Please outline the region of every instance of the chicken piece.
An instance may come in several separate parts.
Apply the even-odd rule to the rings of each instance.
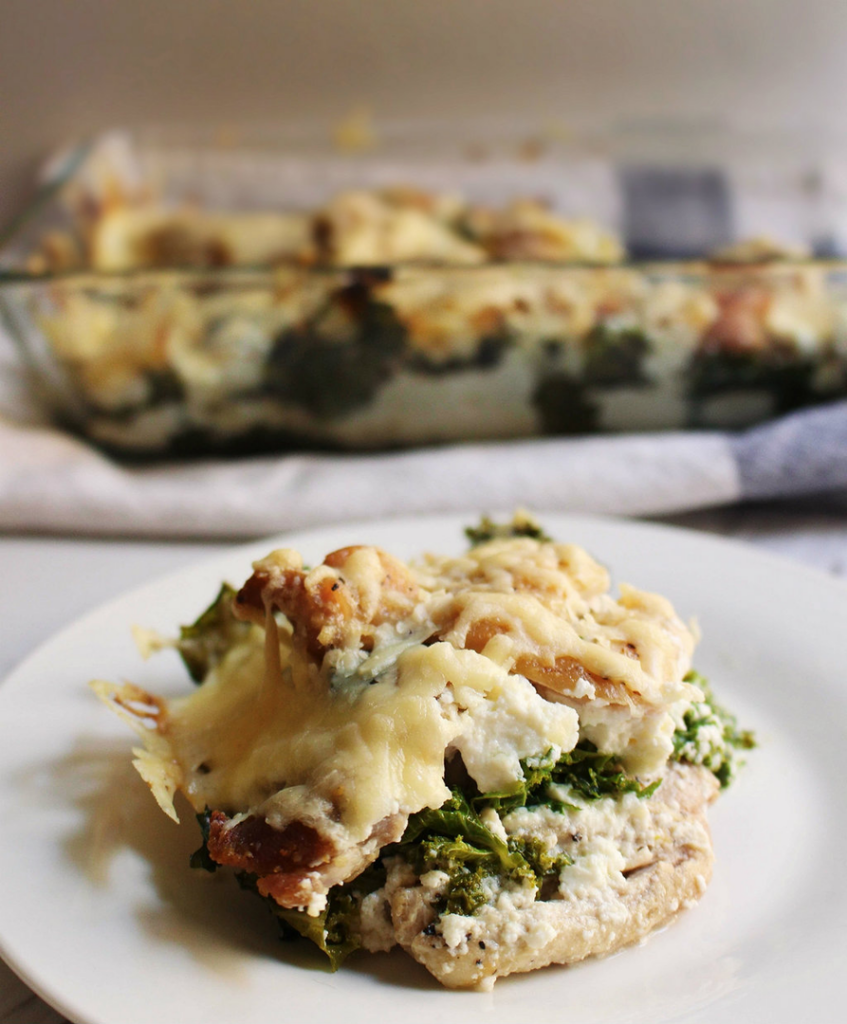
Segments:
[[[235,612],[238,617],[263,624],[268,613],[274,610],[281,611],[292,625],[295,645],[320,663],[328,651],[341,647],[373,650],[375,630],[386,623],[396,623],[412,615],[423,594],[405,564],[378,548],[358,545],[340,549],[327,555],[323,563],[310,571],[304,570],[299,553],[282,548],[254,565],[254,573],[235,598]]]
[[[733,291],[718,294],[719,315],[703,337],[702,348],[705,353],[722,352],[741,354],[763,351],[768,343],[767,318],[774,297],[763,287],[749,286]]]
[[[420,194],[398,192],[377,193],[359,190],[339,194],[315,216],[315,233],[319,261],[339,266],[376,266],[420,260],[430,260],[450,264],[478,264],[485,261],[485,250],[462,237],[445,219],[456,207],[455,201],[434,199],[427,205]]]
[[[208,851],[214,861],[256,875],[258,893],[272,898],[285,909],[306,908],[320,903],[332,887],[356,877],[375,860],[383,845],[400,840],[409,816],[395,813],[378,823],[364,842],[339,845],[327,832],[303,821],[293,820],[282,828],[276,828],[263,818],[252,815],[239,821],[231,819],[221,811],[214,811],[210,818]]]
[[[467,227],[470,234],[484,245],[493,258],[505,260],[539,260],[561,262],[618,263],[624,258],[625,253],[618,239],[593,222],[585,219],[567,220],[536,200],[524,199],[515,201],[504,209],[494,211],[482,209],[471,210],[467,218]]]

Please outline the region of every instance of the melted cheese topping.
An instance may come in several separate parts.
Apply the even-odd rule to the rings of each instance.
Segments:
[[[570,708],[543,700],[527,680],[510,674],[483,656],[442,643],[412,646],[399,654],[392,669],[372,683],[350,681],[318,693],[294,686],[290,671],[267,673],[264,650],[254,639],[234,648],[210,680],[188,697],[168,703],[166,723],[153,733],[138,719],[147,749],[139,754],[145,779],[152,785],[159,764],[154,792],[162,807],[173,817],[173,791],[182,789],[197,812],[207,807],[260,814],[278,829],[295,819],[318,824],[337,817],[350,842],[363,841],[384,817],[438,807],[450,796],[443,777],[447,747],[461,751],[469,773],[484,792],[509,787],[522,779],[521,759],[551,750],[556,757],[573,748],[578,738],[577,714]],[[106,688],[102,695],[114,702],[126,694],[121,688]]]
[[[430,610],[443,638],[457,647],[470,646],[529,677],[548,699],[566,703],[578,710],[582,735],[607,752],[619,754],[630,771],[648,775],[659,775],[672,750],[672,732],[697,691],[682,680],[690,668],[695,638],[665,598],[622,584],[618,601],[609,592],[609,575],[604,568],[579,547],[524,539],[495,541],[475,548],[458,558],[428,556],[417,568],[419,583],[431,592]]]
[[[237,822],[257,815],[279,830],[295,820],[312,826],[343,850],[371,841],[383,821],[441,805],[450,795],[444,780],[445,761],[457,751],[480,792],[506,791],[523,780],[521,760],[541,756],[559,757],[585,736],[645,774],[660,773],[670,752],[674,724],[700,691],[683,682],[695,639],[663,598],[623,586],[618,601],[610,595],[608,572],[578,547],[525,539],[485,543],[459,558],[428,557],[410,569],[374,548],[344,548],[308,574],[296,552],[278,551],[256,565],[257,578],[266,584],[264,630],[256,607],[255,624],[233,645],[202,686],[184,698],[166,703],[135,688],[97,684],[98,692],[132,723],[145,742],[135,763],[165,811],[174,818],[173,794],[181,789],[196,810],[221,809]],[[292,601],[293,633],[268,603],[274,593]],[[307,628],[296,620],[296,594],[311,594]],[[414,599],[392,604],[386,597],[400,580]]]
[[[542,544],[530,539],[496,541],[479,546],[459,558],[428,557],[420,568],[421,583],[435,591],[433,600],[435,621],[451,623],[446,638],[457,646],[465,646],[474,627],[484,622],[497,623],[497,631],[512,639],[514,655],[532,655],[548,666],[558,657],[572,657],[589,672],[624,685],[627,690],[654,704],[683,695],[682,677],[689,670],[694,638],[665,598],[623,584],[619,601],[608,594],[609,580],[607,571],[582,550],[568,544]],[[598,695],[589,688],[585,695],[594,700]]]
[[[91,239],[91,264],[94,269],[107,272],[130,271],[139,267],[185,265],[192,266],[223,265],[260,266],[295,257],[309,245],[310,223],[307,215],[292,213],[218,213],[189,209],[176,211],[154,206],[118,207],[107,210],[95,223]]]

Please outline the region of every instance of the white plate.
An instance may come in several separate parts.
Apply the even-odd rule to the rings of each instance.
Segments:
[[[173,653],[142,663],[129,636],[133,622],[169,632],[204,608],[223,577],[239,583],[271,543],[254,544],[139,589],[89,615],[44,645],[0,687],[0,879],[0,951],[35,990],[77,1022],[251,1023],[274,1019],[427,1022],[462,1020],[464,1024],[565,1019],[583,1024],[675,1021],[743,1024],[841,1020],[843,963],[847,960],[847,790],[843,786],[847,685],[845,681],[847,589],[834,580],[732,542],[651,525],[548,515],[542,521],[555,536],[582,544],[613,569],[615,578],[669,595],[683,616],[697,615],[704,635],[696,663],[761,742],[738,781],[711,811],[717,862],[714,880],[699,906],[643,945],[608,959],[501,980],[490,994],[447,992],[401,953],[356,956],[334,976],[302,945],[280,945],[266,910],[228,880],[187,870],[187,857],[198,841],[190,813],[179,828],[162,815],[128,764],[131,738],[84,685],[90,677],[128,678],[167,694],[189,687]],[[343,526],[287,537],[313,564],[329,550],[353,542],[378,543],[404,558],[426,548],[459,552],[462,520],[453,516]]]

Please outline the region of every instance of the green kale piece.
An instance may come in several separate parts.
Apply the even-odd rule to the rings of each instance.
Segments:
[[[694,356],[687,369],[688,394],[693,404],[693,426],[699,426],[699,405],[707,399],[739,392],[757,391],[772,398],[772,415],[783,414],[822,400],[827,397],[816,392],[814,379],[816,367],[815,361],[791,351],[774,347],[761,352],[701,351]]]
[[[599,324],[585,338],[585,362],[583,372],[584,383],[589,387],[609,388],[646,385],[649,381],[643,370],[643,360],[650,350],[649,340],[640,329],[615,330],[604,324]]]
[[[147,383],[147,396],[145,404],[149,406],[154,406],[185,401],[185,388],[177,375],[171,370],[159,370],[157,371],[148,371],[145,375]]]
[[[204,811],[197,814],[196,818],[201,830],[203,840],[201,845],[190,857],[189,864],[192,869],[204,870],[211,873],[215,872],[219,866],[211,857],[208,850],[208,843],[210,828],[211,809],[206,807]]]
[[[449,878],[443,895],[436,905],[437,912],[470,915],[492,898],[486,880],[494,877],[539,887],[544,878],[557,873],[573,860],[566,855],[550,856],[541,840],[512,837],[506,843],[486,827],[461,790],[454,789],[450,798],[438,810],[426,809],[412,816],[401,840],[384,851],[385,856],[400,854],[421,874],[434,870],[444,871]]]
[[[444,894],[437,907],[438,913],[451,913],[470,915],[489,900],[490,894],[485,885],[485,880],[502,874],[511,877],[530,878],[531,872],[520,857],[508,857],[513,864],[505,870],[500,856],[490,850],[472,844],[461,838],[433,834],[409,848],[407,858],[420,875],[432,870],[441,870],[448,874],[449,878]],[[505,853],[509,855],[508,847],[502,843]]]
[[[584,381],[562,372],[554,372],[545,376],[537,385],[532,396],[532,402],[536,409],[541,422],[543,433],[550,435],[571,435],[589,433],[596,429],[599,423],[599,412],[596,404],[589,395]]]
[[[333,888],[328,895],[326,908],[316,917],[310,917],[305,911],[284,909],[269,898],[270,908],[280,921],[281,926],[291,928],[299,935],[312,941],[329,959],[332,972],[336,971],[350,954],[360,947],[360,924],[361,902],[364,897],[385,884],[385,870],[380,863],[375,863],[350,882]]]
[[[337,971],[348,955],[361,945],[358,938],[358,923],[362,905],[362,897],[385,885],[385,870],[379,862],[368,868],[354,880],[330,890],[325,909],[313,919],[303,910],[287,910],[269,896],[262,896],[258,891],[256,876],[248,871],[239,871],[236,877],[241,887],[259,897],[279,922],[281,937],[288,939],[301,936],[312,942],[328,956],[332,970]],[[203,844],[190,858],[190,866],[209,871],[217,870],[218,866],[209,855],[209,823],[212,812],[208,808],[196,817],[203,835]]]
[[[553,540],[532,516],[526,513],[517,513],[509,523],[496,523],[487,516],[481,517],[479,524],[474,527],[467,527],[464,532],[473,547],[495,539],[505,539],[521,537],[528,537],[543,542],[549,542]]]
[[[339,418],[367,405],[399,365],[406,348],[407,332],[391,306],[374,297],[373,289],[385,277],[376,270],[355,275],[349,283],[333,292],[324,306],[303,323],[287,329],[276,339],[266,367],[266,390],[274,397],[301,407],[318,417],[328,420]]]
[[[451,869],[447,865],[443,868],[450,876],[444,896],[436,902],[435,908],[438,915],[449,914],[456,914],[464,916],[471,916],[491,899],[491,894],[485,883],[486,879],[496,874],[486,864],[479,863],[474,865],[464,865]]]
[[[563,868],[573,863],[572,858],[566,854],[551,854],[543,841],[536,837],[527,837],[511,836],[508,842],[510,850],[519,854],[526,862],[538,880],[553,876],[557,876]]]
[[[617,755],[600,753],[590,741],[582,741],[571,751],[563,755],[552,770],[551,781],[559,785],[565,785],[585,800],[593,801],[607,796],[616,797],[631,792],[640,798],[648,798],[659,787],[660,779],[644,786],[636,777],[627,774],[623,769]]]
[[[480,810],[492,806],[499,814],[504,815],[520,807],[548,804],[551,798],[547,794],[547,789],[552,780],[552,773],[557,764],[549,756],[545,756],[521,761],[523,779],[513,787],[503,791],[486,793],[475,797],[473,801],[474,807]]]
[[[685,677],[685,681],[697,686],[704,692],[704,701],[694,703],[684,716],[684,725],[673,734],[674,759],[687,763],[703,765],[715,774],[724,789],[731,783],[743,761],[739,758],[737,751],[753,749],[757,743],[751,730],[739,730],[736,717],[716,702],[708,682],[702,675],[693,670]]]
[[[399,854],[411,864],[419,875],[437,869],[449,875],[443,894],[435,906],[436,912],[470,915],[490,900],[492,891],[488,879],[495,878],[541,887],[544,879],[557,876],[573,860],[566,854],[551,854],[543,842],[535,837],[511,836],[506,843],[485,825],[479,812],[490,807],[502,816],[520,807],[548,806],[559,811],[576,808],[550,786],[565,787],[576,797],[591,801],[607,796],[618,797],[631,791],[643,799],[654,793],[661,780],[645,785],[624,771],[616,756],[600,753],[593,744],[584,741],[556,761],[549,756],[522,761],[523,778],[520,784],[504,792],[479,794],[470,798],[458,788],[452,789],[450,799],[437,810],[426,809],[412,816],[400,841],[382,852],[387,856]]]
[[[314,943],[329,959],[331,971],[335,972],[349,955],[360,947],[358,927],[360,904],[352,894],[331,892],[325,909],[316,918],[301,910],[288,910],[275,905],[273,911],[281,923],[293,929],[299,935]]]
[[[251,627],[249,623],[236,619],[232,609],[236,591],[229,584],[224,583],[215,599],[193,624],[181,627],[176,647],[194,683],[202,683],[212,669],[217,665],[232,646],[246,637]]]
[[[564,754],[555,762],[550,758],[529,759],[521,763],[525,779],[510,791],[484,794],[474,799],[475,808],[492,807],[503,815],[519,807],[543,805],[562,810],[575,807],[550,791],[551,784],[567,788],[576,796],[592,802],[606,796],[617,797],[631,791],[641,798],[647,798],[659,787],[660,779],[644,786],[637,778],[626,773],[616,755],[600,753],[590,741],[581,741],[573,750]]]
[[[361,946],[359,925],[362,898],[385,884],[385,872],[380,863],[371,866],[355,879],[330,890],[324,910],[318,915],[313,917],[303,910],[281,908],[271,897],[264,897],[258,892],[256,875],[240,871],[236,876],[241,887],[253,893],[263,900],[271,913],[277,918],[280,928],[280,937],[286,940],[301,937],[313,942],[329,959],[331,971],[336,971],[350,954]]]
[[[438,809],[426,808],[411,816],[401,839],[390,849],[394,852],[403,852],[412,848],[423,848],[418,841],[434,837],[460,839],[469,850],[464,860],[471,856],[470,850],[491,858],[506,871],[519,866],[519,859],[509,849],[506,843],[487,828],[460,789],[454,788],[449,799]],[[424,865],[422,870],[431,870],[433,865]]]

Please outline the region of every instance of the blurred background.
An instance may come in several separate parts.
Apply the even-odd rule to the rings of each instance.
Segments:
[[[780,130],[806,145],[822,129],[843,133],[842,97],[847,91],[847,7],[831,0],[540,0],[259,0],[238,4],[224,0],[74,0],[3,0],[0,49],[0,222],[21,207],[38,160],[61,144],[116,126],[136,127],[154,124],[332,123],[357,103],[366,104],[378,117],[440,119],[479,117],[524,120],[529,131],[552,124],[569,127],[592,126],[600,119],[624,129],[658,122],[709,132],[729,126],[759,134]]]
[[[367,518],[454,512],[471,522],[480,512],[563,511],[637,516],[736,537],[844,578],[847,572],[847,4],[834,0],[111,0],[0,0],[0,225],[23,222],[47,157],[117,129],[108,169],[87,169],[33,235],[0,269],[0,615],[5,628],[0,677],[50,633],[127,589],[242,539]],[[506,210],[506,230],[474,238],[479,266],[423,274],[373,254],[364,276],[360,262],[291,250],[288,262],[256,257],[257,222],[239,219],[246,209],[278,215],[295,182],[315,210],[339,189],[333,165],[274,164],[249,157],[234,181],[239,144],[277,131],[368,152],[384,185],[404,185],[417,165],[383,163],[378,141],[388,124],[403,124],[424,164],[434,129],[457,143],[481,188],[505,171],[511,197],[560,194],[558,209]],[[215,140],[216,156],[169,162],[179,186],[157,211],[155,188],[132,190],[140,169],[121,140],[150,131]],[[365,205],[382,226],[414,221],[436,250],[446,237],[465,258],[471,217],[442,213],[415,195]],[[63,1022],[0,962],[0,1024]],[[544,266],[514,273],[498,241],[516,237],[560,242]],[[327,235],[324,215],[257,225],[314,241]],[[571,142],[590,161],[585,174],[547,160],[546,144]],[[616,236],[637,256],[703,257],[696,265],[632,266]],[[707,260],[710,251],[760,233],[796,248],[769,243]],[[486,140],[506,137],[513,167],[484,161]],[[236,217],[202,217],[203,189]],[[326,215],[341,236],[352,208],[343,204]],[[814,609],[803,607],[797,621],[814,637]],[[562,220],[595,217],[601,232]],[[663,175],[681,162],[696,173]]]
[[[847,271],[838,260],[847,256],[847,133],[840,98],[847,90],[847,7],[827,0],[521,0],[252,0],[120,1],[5,0],[0,48],[0,221],[16,225],[1,253],[0,427],[6,417],[7,450],[23,451],[35,436],[13,427],[65,428],[117,458],[253,454],[303,448],[362,450],[604,432],[635,444],[635,432],[668,431],[649,442],[653,454],[683,438],[693,453],[703,428],[724,431],[728,470],[715,487],[704,455],[690,456],[703,487],[667,483],[661,500],[635,480],[629,495],[601,492],[589,465],[583,494],[569,482],[553,502],[591,511],[665,512],[745,497],[816,491],[834,486],[832,462],[763,463],[760,445],[729,434],[815,406],[830,409],[847,396]],[[85,531],[91,522],[85,502],[68,512],[42,476],[0,497],[0,525],[32,523]],[[259,520],[232,513],[220,527],[215,494],[177,527],[182,534],[249,534],[358,511],[321,505],[305,521],[292,487],[283,484],[286,513]],[[116,497],[106,519],[118,532],[139,530],[141,519]],[[460,472],[452,496],[443,482],[425,507],[456,508],[467,502]],[[636,259],[698,259],[697,265],[628,265]],[[175,521],[153,513],[144,529],[166,533]],[[54,430],[49,441],[62,461],[70,436]],[[123,469],[121,486],[138,487],[140,478]],[[81,157],[75,145],[93,138],[98,146]],[[382,275],[356,275],[361,266],[383,267]],[[383,511],[416,511],[405,499]],[[435,452],[432,472],[441,472],[446,455]],[[377,192],[336,198],[350,187]]]

